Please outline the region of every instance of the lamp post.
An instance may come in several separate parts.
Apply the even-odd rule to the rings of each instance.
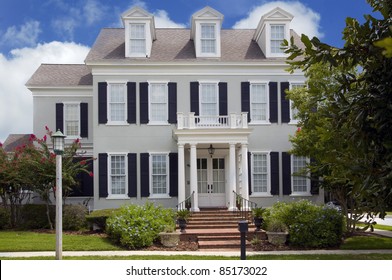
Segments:
[[[54,152],[56,155],[56,260],[62,260],[62,155],[64,151],[64,139],[66,136],[62,134],[63,133],[59,130],[53,134],[52,133],[53,147]]]

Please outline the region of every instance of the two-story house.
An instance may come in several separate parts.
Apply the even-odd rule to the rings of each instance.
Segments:
[[[41,65],[27,84],[34,97],[34,133],[42,136],[45,132],[45,126],[61,129],[69,142],[79,137],[87,156],[95,156],[93,182],[84,183],[84,189],[74,199],[93,196],[93,209],[114,208],[127,203],[142,204],[149,200],[172,208],[193,194],[192,210],[197,211],[204,207],[227,207],[229,211],[235,209],[235,192],[263,207],[271,206],[274,202],[306,198],[318,203],[323,203],[323,193],[306,177],[292,176],[304,166],[309,159],[290,155],[289,135],[293,135],[297,129],[294,111],[285,96],[286,89],[303,85],[305,77],[302,72],[288,73],[281,43],[292,36],[300,46],[299,36],[289,27],[293,16],[284,10],[277,8],[262,16],[256,29],[222,29],[223,15],[209,6],[192,15],[190,29],[177,29],[156,28],[153,15],[142,9],[135,7],[121,14],[124,28],[108,28],[101,31],[85,60],[85,65]]]

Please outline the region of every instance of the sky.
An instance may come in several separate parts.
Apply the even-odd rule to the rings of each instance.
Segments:
[[[143,8],[154,15],[156,27],[189,28],[191,15],[205,6],[209,6],[224,14],[223,28],[256,28],[261,16],[278,5],[295,16],[291,27],[299,34],[303,33],[311,37],[316,36],[323,42],[340,48],[345,43],[341,40],[346,17],[353,17],[363,22],[363,15],[372,13],[372,9],[365,0],[305,0],[277,1],[255,0],[38,0],[2,0],[0,12],[0,143],[3,143],[9,134],[28,134],[33,132],[33,105],[31,92],[24,85],[41,63],[82,63],[102,28],[107,27],[123,27],[119,16],[133,6],[138,6]]]

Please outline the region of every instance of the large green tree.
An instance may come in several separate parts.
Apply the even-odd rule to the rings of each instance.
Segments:
[[[290,70],[301,69],[310,76],[312,71],[323,69],[324,76],[313,79],[315,86],[309,85],[310,98],[314,98],[313,103],[295,104],[299,109],[317,112],[313,118],[307,119],[306,112],[299,116],[303,119],[302,129],[292,141],[297,144],[295,152],[313,157],[317,159],[312,168],[319,172],[327,182],[333,182],[333,189],[342,188],[342,193],[354,199],[349,206],[370,213],[379,213],[381,217],[385,217],[385,211],[391,201],[392,191],[392,62],[386,49],[376,46],[392,37],[392,1],[368,0],[369,4],[373,7],[375,16],[365,15],[365,22],[361,25],[357,19],[346,18],[346,26],[343,32],[344,46],[339,48],[323,43],[316,37],[310,39],[304,35],[300,36],[305,48],[298,47],[291,42],[286,51],[289,55]],[[300,140],[308,144],[309,148],[300,144]],[[323,81],[328,77],[329,81]]]

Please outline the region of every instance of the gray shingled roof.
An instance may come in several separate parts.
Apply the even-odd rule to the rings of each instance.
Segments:
[[[153,44],[150,58],[125,58],[125,32],[123,27],[117,29],[102,29],[92,48],[87,56],[86,63],[112,61],[118,63],[129,63],[130,61],[161,62],[193,62],[206,60],[209,61],[214,60],[224,62],[256,62],[265,61],[266,59],[263,53],[256,42],[252,40],[255,30],[253,29],[233,29],[221,31],[221,57],[216,59],[206,58],[196,58],[194,44],[190,37],[190,29],[164,29],[156,28],[156,39]],[[293,31],[292,35],[299,42],[299,36]],[[281,58],[267,60],[285,60]]]
[[[5,152],[12,152],[18,147],[29,144],[30,142],[30,140],[31,134],[10,134],[7,138],[3,144],[3,148]]]
[[[28,81],[26,84],[27,87],[42,86],[79,86],[92,85],[92,76],[91,71],[86,65],[82,64],[41,64],[40,66]]]

